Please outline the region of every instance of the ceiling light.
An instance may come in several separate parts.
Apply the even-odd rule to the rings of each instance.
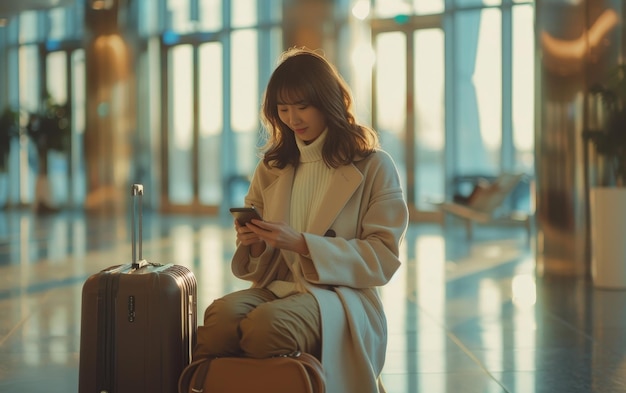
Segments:
[[[108,10],[112,8],[113,6],[113,0],[92,0],[91,3],[91,8],[95,10]]]

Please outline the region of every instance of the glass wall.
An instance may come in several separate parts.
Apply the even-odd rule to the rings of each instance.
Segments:
[[[512,13],[512,95],[512,128],[514,151],[514,162],[515,170],[527,173],[534,173],[534,88],[534,58],[531,54],[535,53],[533,36],[534,32],[534,10],[531,4],[523,4],[513,8]]]
[[[167,65],[168,89],[170,100],[170,105],[168,109],[170,116],[167,139],[169,180],[168,187],[168,201],[173,204],[192,204],[194,195],[193,188],[194,182],[193,175],[193,158],[192,149],[194,145],[193,131],[194,105],[192,92],[194,84],[192,68],[193,62],[193,47],[188,44],[174,46],[168,53]]]
[[[444,13],[444,2],[413,2],[390,0],[376,0],[369,20],[373,31],[375,56],[374,123],[384,137],[385,148],[393,152],[394,157],[402,157],[400,168],[405,181],[409,203],[419,212],[435,209],[431,202],[451,198],[456,194],[467,194],[479,178],[491,179],[504,172],[522,172],[532,177],[534,170],[534,123],[533,102],[534,80],[534,18],[532,2],[504,0],[452,0],[445,3],[448,8]],[[527,209],[530,187],[525,183],[526,189],[516,193],[515,208]],[[413,91],[402,86],[414,86]],[[387,137],[390,132],[395,138]]]
[[[425,28],[414,31],[414,92],[415,136],[413,144],[415,159],[415,185],[414,190],[417,208],[425,210],[432,209],[428,202],[434,199],[443,198],[445,181],[445,78],[445,35],[442,29],[436,28]]]
[[[242,204],[250,176],[258,162],[259,132],[259,106],[263,89],[278,55],[282,50],[280,23],[282,8],[280,2],[256,1],[210,1],[168,0],[166,4],[169,17],[162,39],[166,80],[164,102],[167,109],[165,156],[167,164],[164,179],[166,192],[161,205],[171,211],[201,210],[214,211],[236,204]]]
[[[454,105],[457,109],[454,114],[454,128],[457,140],[454,167],[454,174],[462,176],[495,176],[501,171],[500,151],[502,142],[502,114],[503,104],[502,87],[501,18],[500,9],[472,10],[457,13],[453,16],[455,27],[454,46],[453,50],[454,62],[452,79],[455,86]]]
[[[224,78],[222,48],[221,43],[215,42],[201,44],[199,51],[199,69],[204,71],[199,74],[199,105],[202,109],[199,114],[199,197],[202,204],[218,204],[222,199],[222,193],[219,157],[220,136],[222,132],[224,123],[224,104],[222,98],[224,94],[224,87],[222,82]]]
[[[0,57],[6,61],[6,80],[10,81],[7,94],[7,107],[20,113],[20,136],[11,141],[7,175],[9,182],[8,192],[0,198],[7,206],[43,205],[47,208],[81,207],[84,200],[84,165],[82,161],[82,142],[80,138],[84,125],[84,63],[80,41],[82,33],[82,4],[77,3],[72,6],[55,8],[48,11],[25,11],[11,17],[5,27],[0,27],[7,38]],[[68,126],[73,130],[72,134],[59,132],[49,127],[37,128],[38,122],[32,119],[45,116],[55,112],[58,130]]]
[[[358,118],[378,130],[384,147],[397,161],[410,205],[415,212],[434,211],[433,201],[451,197],[465,178],[490,177],[509,170],[533,174],[534,11],[532,1],[492,0],[348,0],[334,3],[336,8],[319,42],[329,43],[325,51],[337,64],[354,91]],[[122,34],[133,52],[137,98],[131,162],[120,164],[129,166],[132,179],[141,179],[152,192],[148,204],[166,211],[221,211],[230,205],[241,204],[249,178],[258,161],[260,100],[266,83],[283,48],[284,7],[296,6],[298,1],[250,0],[140,0],[127,6]],[[72,140],[69,152],[50,155],[53,197],[59,205],[80,206],[85,199],[83,136],[85,129],[85,54],[83,46],[85,4],[78,2],[73,7],[24,12],[3,27],[5,64],[0,69],[9,74],[8,103],[26,112],[41,110],[44,90],[57,102],[71,104]],[[8,201],[13,204],[34,203],[37,166],[31,142],[25,137],[12,145],[10,160]]]

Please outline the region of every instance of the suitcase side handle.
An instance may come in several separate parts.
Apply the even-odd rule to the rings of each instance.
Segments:
[[[132,269],[139,269],[148,264],[148,262],[142,258],[142,236],[143,238],[142,229],[142,200],[144,189],[142,184],[133,184],[131,188],[132,203],[131,222],[132,259]]]

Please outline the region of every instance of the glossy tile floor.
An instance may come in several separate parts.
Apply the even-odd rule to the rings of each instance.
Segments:
[[[464,393],[507,392],[531,393],[626,392],[626,291],[597,291],[586,280],[536,278],[533,245],[521,228],[477,228],[472,242],[466,239],[461,226],[452,221],[443,228],[435,224],[412,224],[403,247],[404,265],[382,292],[389,321],[389,346],[384,378],[389,393],[444,392]],[[88,276],[110,265],[130,262],[129,219],[121,215],[88,216],[82,212],[66,212],[37,217],[30,212],[0,212],[0,392],[46,393],[77,392],[80,324],[81,285]],[[191,267],[199,279],[199,313],[216,297],[248,285],[232,277],[229,267],[234,241],[230,218],[170,216],[146,213],[144,217],[144,256],[155,262],[173,262]]]

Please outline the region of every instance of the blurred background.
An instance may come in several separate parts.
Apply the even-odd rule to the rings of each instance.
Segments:
[[[402,266],[381,292],[389,323],[389,345],[383,374],[389,393],[441,392],[604,393],[623,392],[626,385],[626,208],[626,194],[609,202],[592,203],[594,191],[626,191],[626,1],[615,0],[0,0],[0,392],[75,392],[78,380],[82,285],[91,273],[130,260],[130,184],[144,183],[145,256],[157,262],[180,264],[194,270],[198,280],[200,314],[215,297],[249,286],[233,276],[229,265],[236,244],[228,207],[241,205],[264,141],[259,116],[262,93],[283,49],[302,45],[322,52],[335,64],[353,90],[358,121],[375,128],[398,166],[412,219],[400,251]],[[520,180],[491,213],[504,217],[526,217],[524,229],[489,220],[473,233],[443,210],[443,200],[465,211],[474,187],[506,177]],[[589,135],[611,139],[603,148],[592,148]],[[620,103],[609,111],[597,91]],[[622,162],[621,185],[612,164]]]
[[[46,157],[31,153],[33,139],[13,140],[6,175],[10,187],[3,187],[2,204],[13,206],[36,203],[36,177],[42,166],[38,158],[50,161],[47,168],[54,207],[101,208],[114,203],[130,182],[144,182],[152,192],[151,206],[168,211],[188,210],[213,212],[240,194],[257,161],[260,141],[259,105],[264,88],[281,52],[292,45],[321,50],[335,63],[353,90],[359,119],[380,131],[384,147],[397,159],[414,210],[434,210],[427,200],[443,198],[447,182],[464,175],[494,176],[507,169],[533,174],[534,15],[532,2],[501,3],[497,1],[461,0],[447,11],[444,0],[413,1],[243,0],[88,0],[33,0],[7,5],[1,35],[3,90],[1,107],[21,112],[40,113],[53,104],[65,106],[69,132],[52,137],[68,138],[62,149],[50,149]]]
[[[537,214],[538,247],[543,257],[555,254],[580,272],[588,268],[587,172],[589,159],[581,134],[590,121],[587,89],[624,57],[623,1],[595,0],[229,0],[3,0],[0,4],[0,109],[2,113],[0,168],[0,206],[6,209],[32,208],[43,213],[70,210],[105,213],[126,211],[130,183],[142,183],[147,187],[146,206],[159,212],[226,215],[228,207],[241,204],[263,143],[259,114],[262,92],[282,50],[296,45],[322,50],[338,68],[353,90],[358,119],[379,131],[384,149],[392,153],[400,170],[413,222],[441,221],[442,215],[433,203],[468,192],[478,179],[493,179],[507,171],[526,175],[507,203],[507,208]]]

